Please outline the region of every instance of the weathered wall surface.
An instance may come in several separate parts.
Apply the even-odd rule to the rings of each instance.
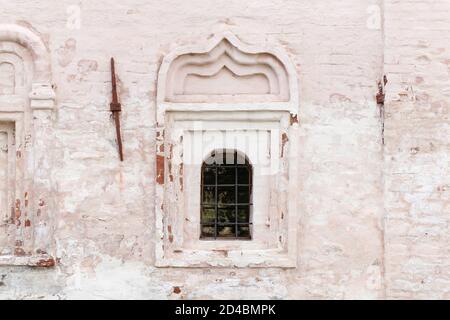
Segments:
[[[381,5],[380,1],[347,0],[338,2],[285,0],[229,1],[183,0],[157,1],[130,0],[119,3],[111,1],[0,1],[0,23],[17,23],[38,32],[51,51],[53,80],[56,85],[57,101],[54,123],[56,134],[55,157],[52,177],[56,183],[56,223],[55,238],[58,263],[56,268],[0,267],[0,298],[120,298],[161,299],[192,298],[278,298],[346,298],[449,297],[448,199],[450,184],[448,174],[448,61],[445,41],[449,28],[444,13],[435,13],[439,19],[432,21],[425,10],[411,12],[412,5],[387,0],[386,65],[389,80],[388,91],[400,94],[398,102],[395,94],[388,96],[386,127],[386,145],[383,152],[379,111],[375,101],[377,82],[383,74],[383,33],[373,18],[373,5]],[[227,30],[233,32],[244,42],[277,46],[285,50],[297,68],[300,92],[299,206],[298,269],[164,269],[154,267],[155,105],[157,72],[163,56],[176,46],[203,42],[213,34]],[[122,118],[125,161],[121,164],[117,159],[114,127],[109,113],[110,89],[109,59],[115,56],[123,111]],[[419,6],[433,2],[425,9],[440,12],[450,8],[444,1],[412,1]],[[408,27],[413,15],[422,16],[413,32]]]
[[[390,81],[387,87],[385,169],[386,245],[386,280],[388,297],[399,298],[425,298],[446,299],[450,298],[450,155],[450,126],[449,113],[450,82],[449,21],[450,4],[448,1],[390,1],[386,2],[386,28],[385,69]]]

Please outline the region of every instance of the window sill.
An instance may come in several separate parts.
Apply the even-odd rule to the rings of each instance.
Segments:
[[[169,257],[157,257],[156,267],[173,267],[196,268],[214,267],[225,268],[297,268],[295,257],[282,250],[269,249],[267,250],[174,250]]]

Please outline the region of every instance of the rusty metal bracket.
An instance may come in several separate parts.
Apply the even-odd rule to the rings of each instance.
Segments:
[[[112,101],[110,104],[110,110],[114,119],[116,128],[117,141],[118,145],[118,149],[120,161],[123,161],[123,151],[121,133],[120,123],[120,119],[121,105],[118,100],[117,87],[116,81],[115,66],[114,58],[111,58],[111,68],[112,90]]]
[[[384,136],[385,130],[385,87],[388,81],[386,75],[384,75],[383,78],[383,82],[379,81],[378,84],[378,92],[376,96],[377,103],[380,109],[381,133],[382,145],[385,145],[385,134]]]
[[[387,79],[386,75],[384,75],[383,80],[383,85],[381,81],[378,82],[378,92],[376,97],[377,103],[377,104],[382,105],[384,105],[385,101],[385,93],[384,88],[388,82]]]

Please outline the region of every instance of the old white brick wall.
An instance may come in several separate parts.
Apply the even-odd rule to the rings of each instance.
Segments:
[[[385,169],[386,255],[386,280],[388,296],[394,298],[421,298],[450,299],[450,147],[450,107],[449,103],[450,91],[450,54],[449,49],[450,5],[449,1],[399,1],[387,0],[386,5],[386,26],[385,71],[389,76],[386,127]]]
[[[450,4],[444,0],[385,1],[385,31],[373,23],[375,6],[383,7],[380,0],[311,1],[307,0],[239,0],[99,1],[0,0],[0,23],[16,23],[36,31],[47,44],[51,52],[53,80],[57,87],[57,104],[54,124],[56,139],[53,178],[57,185],[56,241],[58,264],[53,270],[22,267],[0,267],[0,298],[228,298],[232,299],[253,298],[449,298],[449,157],[448,82],[449,74],[448,37]],[[160,269],[154,267],[155,111],[157,70],[164,55],[177,46],[202,42],[221,31],[231,31],[243,41],[254,44],[270,44],[284,49],[297,68],[300,92],[299,212],[298,269]],[[115,133],[109,110],[110,92],[109,59],[115,57],[120,89],[125,162],[117,161]],[[385,147],[381,145],[381,123],[375,99],[377,84],[384,72],[389,76]]]

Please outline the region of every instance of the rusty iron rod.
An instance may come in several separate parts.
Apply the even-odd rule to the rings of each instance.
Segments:
[[[114,118],[116,130],[117,139],[119,156],[120,157],[120,161],[123,161],[123,151],[121,135],[120,123],[120,119],[121,105],[118,100],[117,88],[116,81],[115,67],[114,58],[111,58],[111,66],[112,88],[112,101],[110,105],[110,109]]]

